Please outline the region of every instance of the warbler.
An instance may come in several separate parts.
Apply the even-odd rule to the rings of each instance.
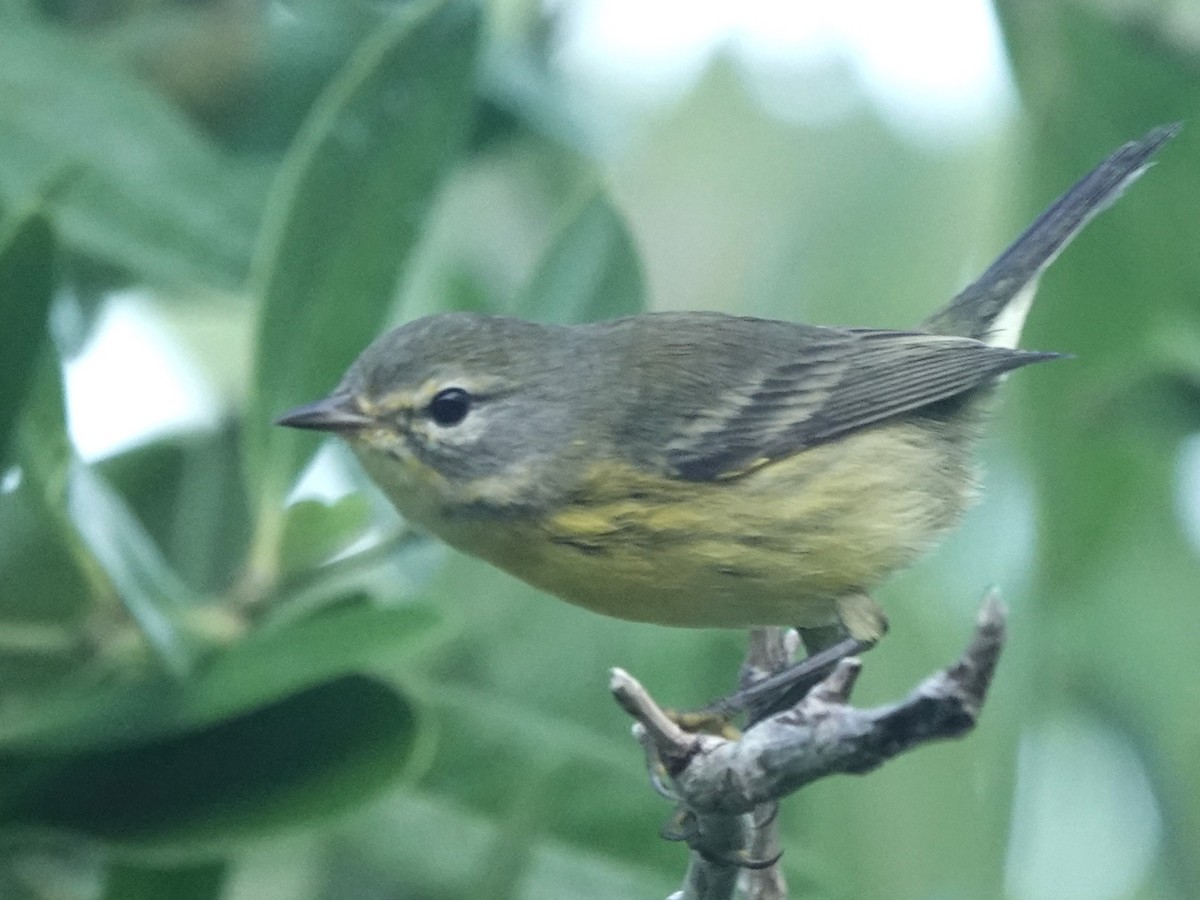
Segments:
[[[973,452],[993,387],[1006,373],[1059,355],[1016,349],[1038,277],[1077,233],[1147,168],[1150,159],[1179,129],[1166,125],[1121,148],[1059,198],[975,281],[913,331],[823,327],[706,312],[662,312],[578,325],[549,325],[503,317],[448,312],[411,321],[379,337],[357,358],[330,396],[282,415],[281,425],[336,433],[347,441],[372,479],[409,522],[561,599],[620,618],[688,627],[784,625],[810,629],[838,626],[866,645],[882,636],[887,619],[868,593],[895,570],[910,564],[958,521],[976,492]]]

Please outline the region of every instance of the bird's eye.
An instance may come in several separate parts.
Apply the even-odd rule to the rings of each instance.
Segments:
[[[429,415],[439,425],[445,427],[457,425],[465,418],[471,407],[471,396],[467,391],[456,387],[450,387],[440,391],[433,397],[428,406]]]

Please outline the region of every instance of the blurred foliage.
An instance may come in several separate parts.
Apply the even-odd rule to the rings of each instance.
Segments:
[[[948,296],[1039,208],[1117,145],[1162,122],[1194,119],[1200,100],[1187,3],[1004,0],[997,5],[1024,110],[988,135],[930,151],[897,136],[863,98],[838,120],[788,124],[764,112],[733,54],[718,54],[686,95],[653,108],[589,102],[555,67],[556,19],[534,3],[206,0],[9,0],[0,4],[0,558],[6,586],[0,598],[0,897],[22,900],[656,897],[677,886],[685,854],[656,836],[669,808],[649,790],[625,719],[603,691],[608,667],[628,666],[661,697],[686,706],[723,693],[736,675],[742,637],[615,622],[561,604],[407,531],[335,445],[323,446],[316,467],[353,489],[341,499],[293,494],[317,447],[313,437],[272,428],[275,414],[326,392],[361,347],[386,324],[440,309],[477,309],[569,322],[660,308],[711,308],[835,323],[908,326]],[[1073,352],[1076,360],[1014,377],[986,448],[988,497],[937,555],[883,590],[894,632],[867,661],[859,702],[887,700],[957,654],[985,583],[1000,580],[1014,609],[1012,643],[978,734],[904,758],[866,779],[821,782],[783,805],[785,867],[796,896],[874,898],[1185,898],[1200,895],[1200,730],[1188,668],[1199,632],[1200,453],[1189,453],[1200,407],[1198,144],[1190,126],[1159,163],[1046,277],[1025,343]],[[87,345],[104,310],[132,292],[146,301],[171,348],[219,386],[216,416],[85,461],[71,444],[63,371]],[[154,400],[145,371],[146,392],[110,396],[107,415]]]

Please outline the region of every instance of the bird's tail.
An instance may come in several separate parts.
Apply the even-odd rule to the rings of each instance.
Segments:
[[[1181,126],[1177,123],[1156,128],[1139,140],[1124,145],[1064,193],[1027,228],[979,278],[960,292],[949,304],[926,320],[921,328],[934,333],[972,337],[996,346],[1015,348],[1035,291],[1038,277],[1070,242],[1092,219],[1115,201],[1127,187],[1147,169],[1154,154],[1178,132]]]

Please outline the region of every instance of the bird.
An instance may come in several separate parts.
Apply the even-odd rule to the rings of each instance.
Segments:
[[[1168,124],[1118,149],[1050,205],[979,277],[912,330],[830,327],[709,312],[654,312],[586,324],[544,324],[508,317],[446,311],[391,329],[367,346],[328,396],[284,413],[277,424],[335,434],[347,442],[370,477],[409,523],[561,599],[612,617],[682,627],[794,626],[843,652],[872,646],[887,631],[887,618],[870,593],[890,575],[914,562],[958,522],[978,491],[974,454],[996,386],[1015,370],[1062,354],[1019,349],[1018,340],[1040,276],[1080,231],[1140,176],[1180,126]]]

